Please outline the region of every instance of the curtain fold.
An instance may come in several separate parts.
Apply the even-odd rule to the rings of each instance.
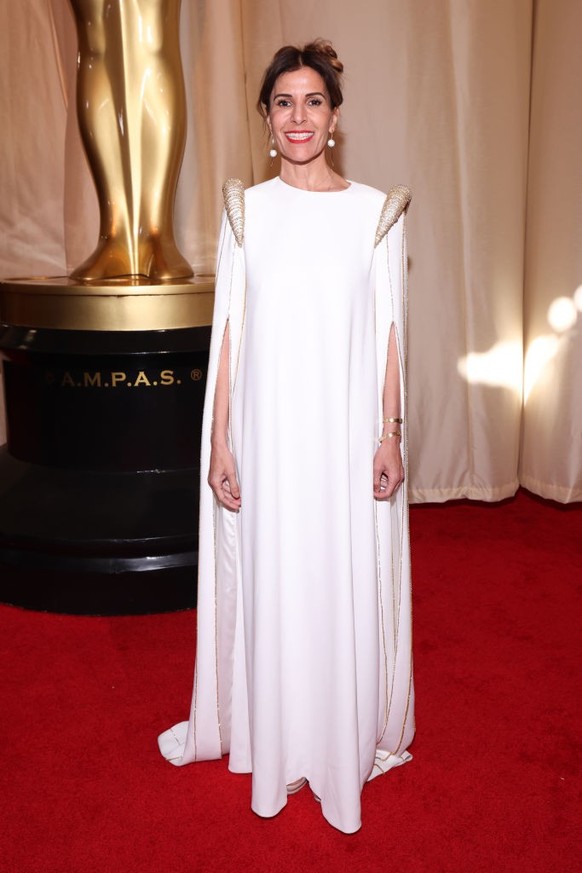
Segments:
[[[579,43],[582,32],[582,4],[565,0],[537,0],[534,44],[527,226],[527,262],[525,292],[525,364],[523,434],[519,481],[531,491],[562,502],[582,499],[582,248],[582,104],[580,97],[582,66]]]
[[[358,4],[334,0],[183,0],[181,39],[188,109],[188,138],[175,206],[178,244],[199,274],[213,271],[223,179],[236,175],[248,186],[277,173],[268,156],[268,137],[255,107],[261,75],[276,48],[322,36],[332,39],[345,66],[345,98],[337,134],[336,167],[348,177],[384,189],[403,182],[414,190],[409,219],[410,295],[409,361],[411,457],[409,490],[414,501],[439,501],[462,497],[494,501],[513,494],[520,483],[538,494],[565,502],[582,498],[580,450],[582,411],[575,403],[581,380],[580,315],[582,310],[581,197],[582,108],[577,95],[582,69],[575,36],[582,32],[582,5],[572,0],[456,0],[363,0]],[[0,0],[5,26],[0,34],[3,74],[0,84],[0,110],[7,121],[0,146],[0,275],[65,274],[95,247],[98,224],[97,201],[78,133],[75,108],[76,41],[72,13],[66,0],[33,0],[23,5]]]

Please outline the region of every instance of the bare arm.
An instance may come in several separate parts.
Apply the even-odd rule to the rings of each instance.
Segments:
[[[211,455],[208,482],[218,502],[229,510],[236,511],[241,507],[240,490],[236,474],[235,462],[228,443],[229,415],[229,350],[230,342],[228,325],[224,335],[219,364],[214,401],[212,430],[211,437]]]
[[[401,440],[402,424],[396,420],[401,418],[400,380],[400,369],[395,331],[392,324],[389,336],[388,352],[383,397],[383,416],[384,420],[382,432],[383,438],[374,456],[373,483],[374,497],[379,500],[386,500],[394,494],[404,479],[404,471],[401,453]]]

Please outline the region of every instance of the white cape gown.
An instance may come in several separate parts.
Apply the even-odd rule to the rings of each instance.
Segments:
[[[364,782],[411,758],[406,750],[414,734],[408,517],[404,487],[387,503],[373,501],[372,462],[382,424],[382,393],[390,326],[395,324],[400,360],[402,407],[405,411],[406,254],[403,213],[375,247],[374,242],[385,194],[354,182],[345,191],[322,193],[293,188],[278,178],[246,190],[243,206],[224,215],[219,246],[215,307],[202,440],[197,652],[191,717],[159,736],[161,754],[177,765],[229,755],[230,770],[252,773],[252,809],[261,816],[275,816],[287,803],[286,784],[306,776],[314,793],[321,798],[323,815],[335,827],[350,834],[360,827],[360,795]],[[241,485],[242,509],[236,514],[217,506],[207,483],[212,408],[220,349],[227,324],[230,332],[231,440]],[[402,446],[406,468],[405,426]]]

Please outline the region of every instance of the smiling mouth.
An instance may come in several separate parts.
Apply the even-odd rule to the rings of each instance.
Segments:
[[[295,132],[285,132],[286,138],[292,143],[303,143],[309,141],[314,135],[314,131],[299,131]]]

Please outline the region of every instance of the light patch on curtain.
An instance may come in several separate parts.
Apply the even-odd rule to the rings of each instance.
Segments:
[[[471,384],[477,384],[514,389],[520,396],[523,388],[523,398],[525,403],[547,366],[556,356],[561,345],[575,325],[582,310],[582,284],[576,290],[572,298],[562,296],[554,299],[547,310],[547,320],[554,333],[540,335],[533,340],[527,348],[523,365],[521,343],[508,341],[498,342],[487,351],[482,353],[472,352],[459,359],[457,370],[464,379]]]
[[[526,352],[524,370],[525,370],[524,383],[524,402],[526,402],[538,380],[548,364],[556,356],[560,342],[559,336],[555,335],[544,335],[536,337],[530,344]]]
[[[558,334],[573,327],[576,322],[578,315],[575,300],[565,297],[559,297],[554,300],[548,309],[548,321],[551,326]]]
[[[567,339],[569,333],[575,326],[582,308],[582,285],[579,285],[571,298],[563,296],[555,298],[549,306],[547,312],[547,320],[554,333],[537,336],[529,345],[525,355],[524,372],[524,402],[527,402],[529,396],[547,366],[557,355],[560,348]]]
[[[459,359],[457,367],[459,373],[469,384],[480,384],[511,389],[521,396],[523,373],[522,346],[520,341],[502,341],[497,343],[484,353],[472,352]]]

